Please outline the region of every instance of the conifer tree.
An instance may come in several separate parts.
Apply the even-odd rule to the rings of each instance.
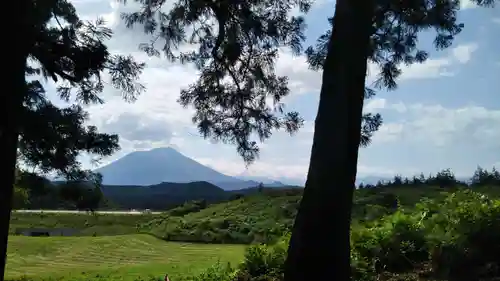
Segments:
[[[100,73],[107,72],[111,78],[110,84],[122,91],[125,99],[132,100],[144,89],[136,80],[145,66],[134,61],[132,57],[111,55],[104,42],[113,34],[100,19],[93,23],[80,20],[72,4],[65,0],[29,1],[23,0],[13,3],[19,25],[14,29],[15,33],[10,37],[17,38],[8,44],[9,71],[5,74],[4,90],[0,98],[0,146],[2,150],[0,177],[4,180],[0,192],[0,254],[2,258],[0,277],[4,278],[7,242],[15,179],[16,162],[19,155],[26,165],[35,167],[42,172],[56,171],[59,175],[71,181],[87,181],[97,179],[96,175],[82,169],[77,159],[79,152],[87,152],[91,155],[106,156],[118,149],[118,136],[99,133],[95,127],[85,125],[87,114],[80,105],[104,102],[99,96],[105,82]],[[58,108],[46,97],[41,83],[37,79],[33,80],[33,75],[40,75],[57,83],[60,98],[74,104],[66,108]]]

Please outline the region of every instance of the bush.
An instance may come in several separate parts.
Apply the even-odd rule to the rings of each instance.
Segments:
[[[168,214],[172,216],[183,216],[190,213],[197,212],[206,208],[207,204],[206,200],[196,200],[198,201],[193,201],[187,202],[180,206],[168,211]]]
[[[451,280],[474,280],[500,276],[500,201],[490,199],[484,195],[470,191],[461,191],[453,194],[446,199],[437,212],[433,212],[425,222],[426,228],[429,232],[428,239],[431,246],[432,266],[436,274],[447,277]],[[433,210],[424,206],[419,206],[424,212]]]
[[[280,241],[273,245],[253,245],[248,248],[245,254],[244,260],[240,265],[235,280],[240,281],[269,281],[282,280],[284,272],[284,265],[287,253],[289,239],[290,235],[285,235]]]
[[[230,281],[234,280],[235,270],[228,264],[224,266],[218,262],[213,266],[205,270],[205,271],[200,274],[187,279],[187,280],[194,281]]]
[[[383,271],[392,272],[405,272],[413,270],[415,265],[428,260],[428,253],[426,245],[425,233],[417,217],[412,214],[405,214],[401,212],[397,212],[392,215],[385,217],[370,227],[361,227],[354,230],[351,236],[352,250],[355,256],[362,257],[371,271],[378,273]]]
[[[420,280],[420,274],[424,272],[431,276],[453,281],[492,280],[500,275],[500,218],[500,200],[491,200],[481,194],[462,190],[451,195],[442,202],[422,201],[411,211],[399,210],[373,222],[353,227],[351,233],[351,264],[354,281],[373,281],[384,275],[387,280]],[[235,273],[233,281],[275,281],[283,279],[285,261],[288,247],[289,234],[273,245],[256,245],[249,247],[242,262]]]

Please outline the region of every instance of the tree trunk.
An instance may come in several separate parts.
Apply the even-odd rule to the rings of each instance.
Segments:
[[[328,51],[324,67],[318,112],[315,123],[315,129],[307,181],[293,229],[285,269],[284,281],[325,280],[348,281],[351,275],[350,260],[350,233],[351,211],[357,168],[358,151],[360,140],[361,122],[367,66],[367,61],[374,3],[370,0],[337,0],[332,33],[328,47]]]
[[[9,54],[9,69],[6,73],[3,93],[0,96],[0,110],[1,114],[0,121],[0,148],[2,152],[0,160],[0,177],[2,180],[2,185],[0,188],[0,254],[2,258],[0,266],[1,270],[1,277],[0,281],[4,281],[9,228],[15,178],[15,168],[16,164],[19,130],[19,121],[22,117],[20,115],[22,108],[22,101],[23,97],[26,93],[25,71],[26,63],[26,56],[21,53],[21,49],[17,49],[18,54],[14,53]]]

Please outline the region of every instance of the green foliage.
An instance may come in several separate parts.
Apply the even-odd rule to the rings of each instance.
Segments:
[[[357,265],[357,272],[365,272],[372,276],[388,273],[411,273],[426,267],[430,269],[429,275],[447,280],[488,280],[500,274],[500,260],[498,256],[500,233],[499,221],[500,215],[500,200],[488,198],[485,194],[478,193],[465,189],[451,194],[443,200],[424,200],[413,209],[409,209],[404,212],[400,211],[376,221],[353,230],[352,235],[353,254],[356,258],[352,265]]]
[[[29,202],[29,194],[28,190],[17,185],[14,186],[13,201],[13,208],[22,208],[28,204]]]
[[[437,187],[390,186],[377,189],[364,189],[356,191],[354,202],[355,217],[352,225],[351,258],[353,280],[374,281],[378,278],[394,281],[405,280],[421,280],[425,278],[464,281],[474,280],[478,276],[489,281],[488,276],[498,275],[498,252],[500,204],[498,187],[478,187],[463,189],[453,193]],[[168,212],[164,215],[98,215],[76,214],[31,214],[13,213],[11,229],[35,227],[67,227],[82,230],[78,235],[95,236],[150,232],[167,240],[166,234],[172,234],[172,240],[204,242],[236,242],[240,243],[261,242],[269,243],[251,245],[238,266],[231,268],[220,262],[200,274],[183,272],[176,275],[173,268],[166,271],[162,268],[154,269],[160,274],[169,273],[172,280],[197,280],[270,281],[282,280],[283,268],[289,237],[288,233],[301,195],[297,190],[274,190],[248,196],[229,202],[206,206],[201,201],[188,203],[178,209],[173,209],[169,212],[189,212],[180,217]],[[226,247],[221,245],[208,245],[196,244],[200,247],[207,247],[207,251],[217,251],[214,247]],[[397,209],[391,208],[396,198],[399,203]],[[155,258],[167,254],[156,250]],[[254,237],[247,234],[261,230],[260,234]],[[130,252],[142,248],[130,246]],[[93,280],[95,276],[86,276],[87,280]],[[272,230],[277,225],[287,226]],[[214,256],[214,252],[204,254]],[[149,272],[142,271],[145,277]],[[137,261],[143,261],[138,255]],[[211,265],[205,261],[204,266]]]
[[[59,0],[43,3],[31,2],[23,12],[30,15],[26,17],[25,33],[34,35],[33,40],[24,40],[25,59],[30,56],[30,61],[26,61],[25,75],[31,78],[26,84],[27,92],[23,95],[22,106],[18,123],[19,133],[19,158],[26,165],[37,168],[37,172],[44,173],[54,171],[63,177],[72,180],[98,181],[90,171],[82,169],[77,157],[83,151],[92,156],[109,156],[118,149],[118,136],[99,133],[96,127],[85,125],[88,115],[79,104],[92,104],[105,102],[99,95],[105,83],[101,76],[105,71],[111,78],[111,84],[123,93],[125,99],[132,100],[145,88],[136,82],[145,64],[137,63],[130,56],[112,55],[104,44],[112,35],[112,31],[104,26],[104,22],[100,19],[93,23],[80,20],[72,4],[68,2]],[[64,108],[59,108],[49,100],[41,83],[37,80],[31,80],[34,75],[43,76],[58,83],[57,92],[62,100],[76,103]]]
[[[373,281],[383,279],[388,280],[420,280],[424,278],[460,281],[481,280],[493,280],[500,275],[499,241],[500,237],[500,199],[489,199],[486,195],[467,190],[462,190],[448,195],[444,200],[422,200],[416,208],[400,210],[365,224],[353,226],[351,233],[351,263],[353,280]],[[268,281],[283,280],[284,264],[290,235],[286,235],[275,244],[250,246],[247,250],[243,261],[237,269],[234,281]]]
[[[396,272],[403,272],[412,270],[414,265],[427,260],[428,256],[426,245],[425,233],[422,227],[419,223],[419,217],[412,214],[405,214],[400,211],[376,221],[369,226],[357,228],[353,230],[351,239],[352,245],[352,250],[366,261],[371,264],[373,272],[379,273],[383,271]]]
[[[140,231],[150,233],[165,240],[211,243],[272,243],[291,229],[302,194],[302,189],[266,189],[261,193],[249,194],[237,199],[222,203],[205,206],[202,202],[189,202],[184,205],[166,212],[166,216],[157,218],[141,225]],[[453,190],[461,190],[460,187],[443,189],[438,186],[421,186],[417,188],[413,183],[401,180],[401,185],[397,186],[391,181],[382,184],[376,187],[359,189],[355,192],[352,214],[353,225],[364,225],[396,213],[404,214],[410,210],[414,209],[416,204],[423,198],[428,198],[441,203]],[[475,191],[496,197],[500,197],[500,188],[494,187],[474,187]],[[429,176],[430,182],[434,179]]]
[[[475,280],[500,276],[500,246],[498,242],[500,238],[500,200],[493,200],[484,195],[470,191],[462,191],[454,194],[447,198],[439,207],[435,205],[421,205],[420,207],[428,218],[423,222],[429,230],[430,243],[432,247],[432,263],[434,271],[438,272],[455,280]]]
[[[168,212],[169,215],[174,216],[183,216],[190,213],[197,212],[198,212],[207,207],[207,202],[204,200],[198,200],[196,201],[192,201],[185,203],[182,205],[169,211]]]
[[[262,193],[247,196],[229,202],[213,205],[195,212],[190,212],[182,217],[174,216],[180,210],[174,209],[166,213],[167,217],[158,219],[142,225],[141,230],[145,232],[149,232],[164,239],[175,241],[191,241],[215,243],[243,243],[262,242],[267,243],[275,241],[291,228],[301,194],[284,190],[280,192]]]
[[[239,266],[235,281],[265,281],[282,280],[284,271],[284,263],[286,259],[288,246],[290,235],[286,235],[277,242],[278,243],[269,246],[261,245],[253,245],[248,248],[245,254],[244,260]]]
[[[235,272],[229,263],[224,266],[218,261],[214,266],[208,268],[204,271],[198,275],[186,278],[186,280],[193,281],[233,281]],[[172,277],[173,280],[176,277]]]
[[[495,167],[490,171],[487,170],[480,167],[478,167],[475,172],[472,178],[471,179],[471,185],[474,186],[495,185],[500,185],[500,173]]]

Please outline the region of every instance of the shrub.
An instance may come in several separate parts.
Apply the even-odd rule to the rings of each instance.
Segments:
[[[413,270],[415,265],[423,262],[428,259],[428,254],[425,237],[425,233],[417,217],[412,214],[405,214],[399,211],[391,215],[387,216],[375,223],[370,227],[361,227],[353,229],[351,237],[352,249],[355,257],[362,257],[365,262],[371,271],[379,273],[383,271],[394,272],[405,272]]]
[[[433,212],[425,222],[428,233],[428,240],[432,247],[431,253],[433,270],[439,275],[454,280],[472,280],[500,276],[500,201],[490,199],[484,195],[470,191],[461,191],[450,195],[439,208],[439,212]],[[430,211],[425,206],[418,206],[425,211]]]
[[[235,271],[229,264],[225,265],[220,264],[220,262],[217,262],[214,266],[210,267],[200,274],[187,279],[187,280],[194,281],[230,281],[234,280]]]
[[[283,280],[284,264],[286,258],[289,239],[290,235],[285,235],[280,241],[273,245],[253,245],[248,248],[245,254],[244,260],[240,265],[235,280],[240,281],[268,281]]]
[[[487,279],[500,276],[500,210],[500,201],[491,200],[483,195],[469,191],[453,193],[442,202],[423,200],[411,211],[399,210],[392,214],[383,217],[371,223],[358,224],[352,227],[351,236],[351,261],[353,280],[362,281],[376,281],[382,276],[389,277],[385,280],[420,280],[420,274],[431,266],[432,270],[426,273],[445,280],[495,280]],[[275,245],[255,245],[248,248],[244,261],[238,268],[235,281],[269,281],[282,280],[284,271],[283,265],[286,258],[289,236],[286,236]]]

